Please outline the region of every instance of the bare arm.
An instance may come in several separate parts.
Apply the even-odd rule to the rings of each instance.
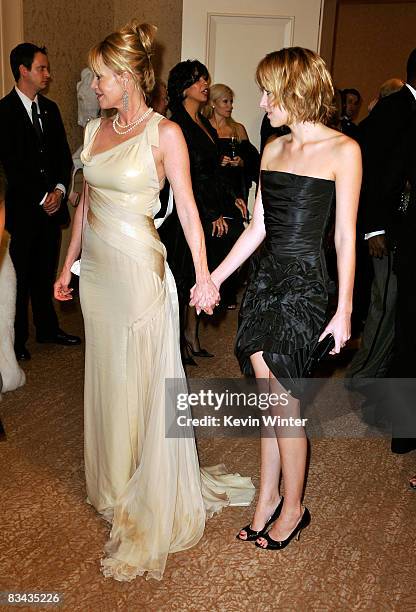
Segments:
[[[218,289],[224,281],[240,266],[246,261],[263,241],[265,236],[264,218],[263,207],[261,196],[261,189],[259,188],[256,199],[252,218],[248,226],[241,235],[229,253],[219,266],[213,272],[211,277]]]
[[[261,188],[259,187],[256,198],[252,218],[248,226],[241,235],[227,256],[211,275],[212,280],[218,287],[241,265],[247,260],[263,241],[266,235],[264,221],[264,212],[261,194]],[[261,169],[266,169],[270,158],[274,156],[275,152],[271,147],[265,147],[261,162]]]
[[[336,188],[336,205],[335,244],[337,256],[338,282],[338,304],[336,313],[321,336],[320,340],[330,333],[335,337],[335,347],[332,353],[338,353],[350,336],[351,332],[350,320],[352,309],[352,302],[355,268],[355,252],[356,222],[362,174],[361,155],[358,144],[349,139],[341,145],[336,160],[335,178]]]
[[[204,235],[193,193],[190,172],[188,149],[181,129],[175,124],[166,120],[160,124],[160,148],[163,158],[163,164],[166,175],[173,189],[178,216],[193,258],[196,278],[196,287],[192,294],[191,305],[195,305],[198,312],[202,309],[210,315],[213,311],[213,307],[219,300],[219,295],[215,286],[212,282],[208,270]]]
[[[72,289],[68,287],[71,280],[71,267],[78,257],[81,250],[81,236],[89,206],[88,193],[88,184],[84,181],[82,193],[73,220],[71,238],[62,270],[54,286],[54,296],[57,300],[64,301],[72,299],[71,293]]]

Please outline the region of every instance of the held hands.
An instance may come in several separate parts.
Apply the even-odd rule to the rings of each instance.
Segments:
[[[195,306],[198,316],[202,310],[207,314],[212,315],[214,307],[219,305],[220,298],[219,292],[209,276],[208,279],[202,282],[197,282],[192,288],[190,292],[190,306]]]
[[[212,236],[218,235],[217,236],[217,237],[221,237],[228,232],[228,225],[224,219],[222,215],[218,218],[218,219],[212,222]]]
[[[57,189],[49,193],[46,198],[42,206],[44,210],[49,216],[53,214],[59,210],[63,198],[63,194],[61,190]]]
[[[335,345],[334,349],[330,351],[330,355],[338,354],[349,339],[351,335],[351,324],[350,320],[351,318],[350,314],[339,312],[337,311],[319,338],[320,343],[329,333],[334,337]]]
[[[56,281],[54,285],[54,298],[60,301],[65,301],[72,300],[72,294],[73,289],[68,287],[71,281],[72,276],[70,271],[63,269],[60,275]]]

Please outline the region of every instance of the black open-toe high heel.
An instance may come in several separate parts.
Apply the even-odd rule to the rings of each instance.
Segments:
[[[210,358],[214,357],[214,355],[210,353],[205,349],[200,349],[199,351],[195,351],[192,346],[190,342],[186,341],[186,346],[187,348],[193,356],[200,357]]]
[[[311,516],[309,510],[305,507],[303,514],[300,520],[296,526],[286,539],[282,541],[277,541],[272,538],[268,533],[263,534],[259,536],[265,539],[267,543],[267,546],[263,546],[256,541],[255,546],[264,550],[281,550],[288,546],[291,541],[296,537],[297,540],[299,540],[302,529],[306,528],[310,524],[311,520]]]
[[[248,541],[253,541],[260,537],[263,537],[268,528],[280,515],[284,500],[283,495],[280,499],[279,503],[275,510],[268,520],[262,530],[256,531],[251,529],[251,525],[246,525],[248,526],[242,528],[235,538],[243,542]],[[241,538],[240,535],[241,531],[245,531],[247,534],[247,538]]]

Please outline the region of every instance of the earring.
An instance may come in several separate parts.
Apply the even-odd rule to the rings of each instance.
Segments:
[[[124,82],[124,88],[122,96],[122,104],[124,112],[126,112],[128,111],[129,99],[128,93],[126,89],[126,82]]]

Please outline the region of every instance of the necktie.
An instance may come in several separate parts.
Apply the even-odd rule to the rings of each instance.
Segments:
[[[43,141],[43,133],[41,125],[39,118],[37,104],[33,101],[31,106],[32,114],[32,122],[38,137],[41,142]]]

